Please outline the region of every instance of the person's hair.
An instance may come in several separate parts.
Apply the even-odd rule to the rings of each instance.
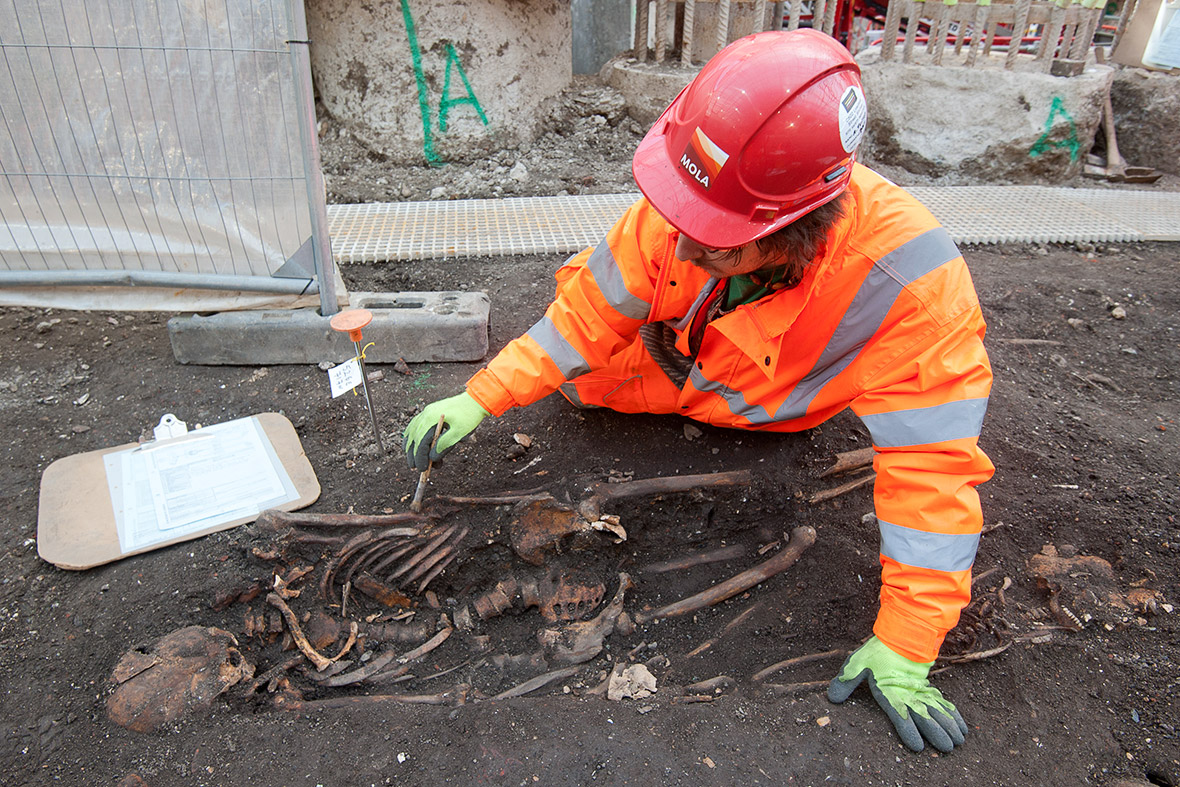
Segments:
[[[773,268],[786,267],[786,286],[795,286],[800,282],[807,266],[821,254],[829,232],[846,214],[847,192],[804,215],[782,228],[754,242],[760,252],[775,259]]]

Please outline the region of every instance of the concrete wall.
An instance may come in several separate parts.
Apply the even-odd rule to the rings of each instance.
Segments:
[[[869,108],[869,128],[861,160],[898,165],[920,174],[1013,182],[1054,183],[1079,175],[1101,119],[1102,98],[1114,74],[1110,67],[1090,65],[1081,76],[1067,78],[1045,75],[1031,63],[1022,63],[1019,70],[1005,71],[999,59],[980,68],[880,63],[873,52],[859,58]],[[671,63],[659,66],[623,56],[604,67],[603,78],[624,95],[629,113],[643,124],[650,124],[699,70]],[[1160,122],[1173,117],[1160,112]]]
[[[355,136],[396,163],[467,161],[535,138],[546,102],[570,85],[572,78],[571,6],[562,0],[404,0],[306,0],[314,78],[322,102]],[[980,68],[878,62],[875,49],[860,54],[871,120],[865,146],[865,160],[886,162],[934,176],[959,174],[1012,182],[1056,182],[1079,174],[1100,122],[1103,96],[1115,75],[1111,68],[1090,64],[1081,76],[1066,78],[1044,74],[1036,63],[1022,62],[1017,70],[1004,70],[998,57]],[[1180,112],[1180,78],[1138,69],[1123,69],[1112,91],[1121,149],[1129,162],[1176,173],[1180,170],[1175,118]],[[693,51],[696,67],[681,67],[677,61],[657,65],[623,57],[606,64],[602,78],[625,95],[630,115],[649,125],[716,49],[715,8],[708,3],[698,5]],[[735,35],[754,25],[748,14],[734,14]],[[619,0],[576,0],[594,7]]]
[[[593,74],[598,72],[605,63],[632,46],[632,19],[631,0],[570,0],[572,27],[572,65],[574,74]]]
[[[869,107],[869,125],[865,143],[865,158],[903,166],[908,170],[932,176],[963,176],[1007,182],[1058,182],[1080,174],[1100,122],[1103,99],[1114,75],[1110,67],[1090,64],[1079,77],[1055,77],[1042,72],[1037,64],[1023,57],[1015,70],[1004,70],[1000,55],[975,68],[879,62],[876,49],[858,56]]]
[[[561,0],[457,0],[445,3],[423,0],[306,0],[313,75],[319,96],[327,109],[369,146],[399,163],[466,161],[532,138],[541,119],[540,107],[572,82],[570,4]]]

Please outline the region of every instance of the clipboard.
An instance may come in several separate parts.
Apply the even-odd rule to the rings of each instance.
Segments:
[[[45,560],[63,569],[82,570],[192,539],[254,521],[262,510],[269,508],[290,511],[310,505],[320,495],[320,486],[291,421],[279,413],[264,413],[193,431],[183,436],[144,444],[128,444],[66,457],[49,464],[42,476],[39,500],[37,539],[38,554]],[[121,497],[136,479],[123,478],[120,468],[136,467],[127,460],[142,460],[141,452],[158,450],[174,456],[186,446],[191,449],[213,438],[219,427],[231,427],[257,437],[257,448],[272,466],[266,469],[271,487],[253,499],[240,500],[224,512],[209,515],[193,514],[190,521],[180,517],[178,525],[162,528],[158,536],[128,538],[127,512],[135,508]]]

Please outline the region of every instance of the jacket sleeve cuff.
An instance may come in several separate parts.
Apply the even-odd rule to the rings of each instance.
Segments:
[[[874,633],[883,643],[896,652],[916,662],[927,663],[936,659],[947,632],[938,629],[891,605],[880,608],[874,627]]]
[[[493,416],[501,415],[516,404],[514,397],[488,369],[484,368],[471,377],[466,384],[467,393],[479,404]]]

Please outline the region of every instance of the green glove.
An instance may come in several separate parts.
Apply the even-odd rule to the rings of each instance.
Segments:
[[[403,443],[409,467],[424,472],[432,461],[438,461],[450,448],[473,431],[490,414],[467,393],[463,393],[429,404],[410,421],[403,434]],[[442,434],[432,448],[439,419],[445,415],[445,420]]]
[[[928,675],[933,662],[923,663],[913,661],[895,652],[874,636],[849,656],[838,675],[829,684],[828,699],[841,704],[866,677],[873,697],[889,717],[903,743],[912,751],[919,752],[924,748],[923,738],[941,752],[949,752],[964,742],[968,728],[955,706],[943,697],[940,691],[929,684]]]

